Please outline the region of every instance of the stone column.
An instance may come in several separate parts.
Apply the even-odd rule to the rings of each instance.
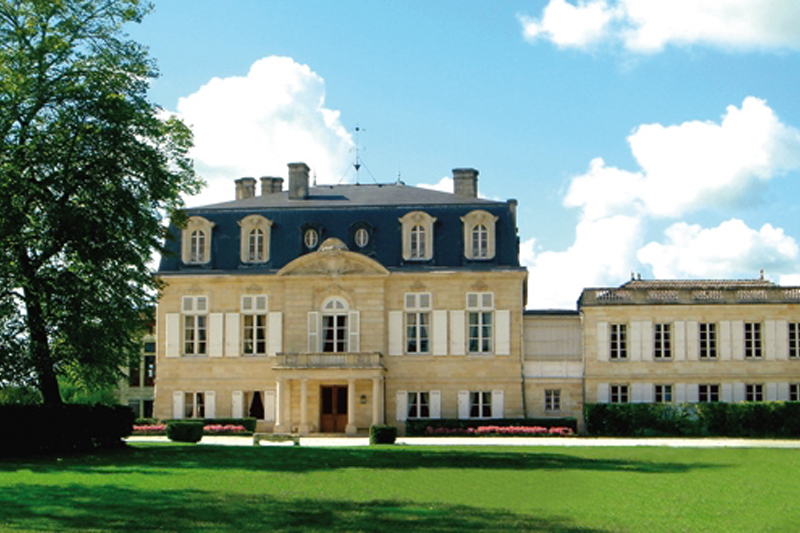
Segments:
[[[307,399],[308,391],[308,379],[304,378],[301,381],[301,392],[300,415],[300,424],[298,430],[299,433],[305,435],[309,433],[308,416],[307,411],[308,403]]]
[[[357,432],[355,421],[356,419],[356,401],[355,378],[348,378],[348,422],[345,431],[346,435],[351,436],[355,436]]]
[[[383,380],[382,376],[377,378],[373,378],[373,394],[372,392],[373,399],[372,404],[373,408],[372,419],[372,425],[384,424],[384,399]]]
[[[286,414],[284,411],[286,402],[285,399],[286,383],[284,379],[277,379],[276,384],[276,389],[275,400],[276,404],[275,409],[275,422],[274,433],[286,433],[291,431],[286,422]]]

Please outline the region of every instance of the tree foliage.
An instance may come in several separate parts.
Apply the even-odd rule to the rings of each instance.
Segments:
[[[139,22],[151,7],[136,0],[0,0],[0,382],[38,386],[46,403],[60,403],[57,376],[67,376],[74,384],[101,385],[113,383],[130,358],[137,357],[145,310],[155,305],[158,286],[147,266],[153,251],[160,249],[164,236],[164,219],[181,207],[180,193],[195,193],[200,185],[187,154],[192,142],[191,132],[179,121],[168,117],[146,97],[149,81],[156,76],[155,66],[142,46],[129,39],[122,29],[125,24]]]

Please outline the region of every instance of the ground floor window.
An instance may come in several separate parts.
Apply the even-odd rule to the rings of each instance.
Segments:
[[[248,407],[247,416],[261,420],[265,419],[265,410],[261,391],[254,391],[246,394],[246,404]]]
[[[205,394],[202,392],[186,392],[184,396],[184,418],[205,418]]]
[[[561,407],[561,400],[560,402],[561,391],[558,389],[545,389],[545,412],[551,412],[560,411]]]
[[[789,385],[789,401],[793,401],[795,402],[800,401],[800,383],[794,383]]]
[[[470,392],[470,418],[491,418],[491,391],[482,391],[480,392]]]
[[[719,402],[719,385],[713,384],[699,384],[698,387],[698,402]]]
[[[759,384],[746,384],[745,387],[745,400],[749,402],[759,402],[763,401],[763,385]]]
[[[660,403],[668,403],[672,402],[672,385],[655,385],[655,402]]]
[[[629,403],[628,385],[610,385],[610,403]]]
[[[429,392],[408,392],[408,409],[407,418],[412,419],[429,418],[430,416]]]

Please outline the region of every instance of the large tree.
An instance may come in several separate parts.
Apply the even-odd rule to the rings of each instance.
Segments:
[[[148,309],[156,304],[158,285],[147,266],[153,252],[160,249],[164,236],[164,219],[181,208],[181,193],[194,193],[200,186],[187,153],[193,141],[187,126],[166,116],[147,96],[148,84],[156,70],[145,49],[123,33],[125,23],[138,23],[152,7],[137,0],[0,0],[0,383],[38,386],[46,403],[61,403],[57,377],[66,375],[73,383],[103,385],[116,382],[121,367],[138,354],[140,330]]]

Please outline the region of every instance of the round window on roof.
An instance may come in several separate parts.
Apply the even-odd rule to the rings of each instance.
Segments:
[[[367,230],[363,228],[359,228],[355,233],[355,241],[356,245],[360,248],[364,248],[369,242],[369,234]]]
[[[304,235],[304,241],[305,245],[308,249],[312,249],[316,248],[319,242],[319,237],[318,233],[316,229],[310,228],[312,229],[307,229]]]

